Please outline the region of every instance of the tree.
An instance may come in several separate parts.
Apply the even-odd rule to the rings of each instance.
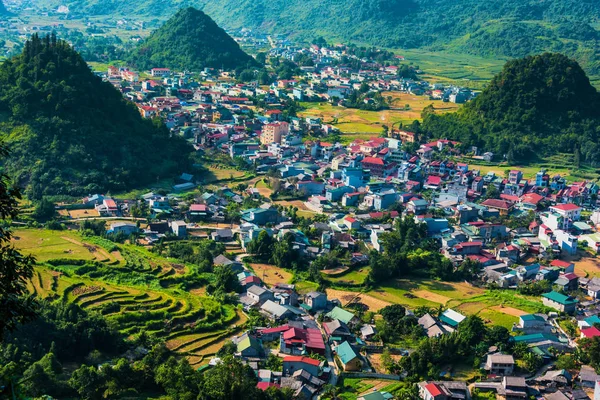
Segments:
[[[35,302],[32,297],[26,297],[27,289],[26,283],[33,275],[34,258],[30,256],[24,256],[10,244],[12,235],[7,229],[0,225],[0,341],[7,330],[12,331],[20,324],[35,318]],[[0,177],[0,218],[4,221],[16,218],[18,214],[18,204],[17,200],[21,198],[19,190],[11,185],[9,177],[3,174]],[[6,148],[0,144],[0,158],[5,158],[8,154]]]
[[[178,361],[175,357],[170,357],[165,364],[159,366],[156,372],[156,383],[162,386],[170,397],[175,400],[195,400],[200,393],[201,375],[191,367],[188,361],[184,357]]]
[[[267,232],[266,230],[262,230],[256,239],[254,239],[249,243],[247,248],[249,253],[254,255],[262,260],[267,260],[270,256],[273,251],[274,242],[271,236]]]
[[[103,394],[105,386],[105,381],[101,374],[96,367],[83,365],[78,369],[74,371],[69,381],[69,385],[78,393],[81,399],[86,400],[99,400],[103,398],[102,394]]]
[[[227,356],[212,369],[204,373],[204,379],[202,383],[202,387],[203,399],[219,400],[236,400],[241,399],[256,400],[260,396],[256,387],[257,379],[255,374],[251,368],[232,356]]]
[[[533,352],[528,352],[523,356],[523,360],[525,364],[525,367],[528,371],[533,372],[538,370],[543,364],[543,359],[540,355],[532,353]]]
[[[491,183],[487,185],[486,191],[484,197],[484,199],[495,199],[499,198],[500,194],[500,192],[499,191],[495,185]]]
[[[40,201],[36,203],[34,211],[33,216],[37,221],[41,222],[45,222],[53,218],[56,212],[55,205],[44,196]]]

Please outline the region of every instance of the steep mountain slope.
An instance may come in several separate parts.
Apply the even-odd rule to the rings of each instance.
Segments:
[[[600,20],[600,2],[592,0],[339,0],[132,0],[124,3],[114,0],[40,0],[41,5],[68,3],[76,14],[109,14],[142,15],[166,18],[180,7],[191,5],[201,8],[218,23],[226,28],[258,28],[268,32],[288,34],[307,39],[320,35],[333,40],[343,40],[397,48],[428,48],[432,50],[448,50],[462,53],[516,57],[549,50],[574,56],[596,72],[600,67],[596,50],[599,39],[598,31],[592,27]]]
[[[135,105],[124,100],[120,92],[94,75],[80,55],[65,42],[56,40],[54,36],[41,39],[35,35],[26,43],[22,54],[6,61],[0,67],[0,139],[6,141],[12,153],[4,167],[22,185],[27,187],[27,194],[33,198],[56,194],[77,195],[137,187],[178,171],[187,165],[187,155],[192,148],[182,139],[171,138],[167,129],[161,122],[142,119]]]
[[[454,114],[435,115],[426,111],[422,129],[431,137],[445,137],[458,140],[469,146],[477,146],[485,151],[491,151],[499,155],[506,155],[509,160],[530,160],[537,157],[567,152],[578,154],[576,158],[595,166],[600,165],[600,148],[598,144],[600,133],[597,129],[600,124],[600,95],[593,86],[578,63],[562,55],[546,53],[508,62],[481,95]]]
[[[252,65],[257,65],[256,61],[242,50],[234,40],[208,16],[201,11],[189,7],[181,10],[166,22],[163,26],[153,33],[136,48],[129,59],[130,63],[138,68],[147,69],[155,67],[166,67],[179,70],[200,70],[206,67],[222,68],[221,67],[232,69],[239,66]]]

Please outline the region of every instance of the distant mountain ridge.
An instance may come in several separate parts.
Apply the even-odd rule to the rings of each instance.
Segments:
[[[521,57],[530,54],[546,51],[560,52],[576,58],[590,70],[600,71],[599,57],[595,50],[600,39],[596,25],[600,18],[600,2],[592,0],[337,0],[132,0],[125,2],[113,0],[40,0],[38,5],[51,9],[62,3],[68,4],[75,13],[106,15],[110,14],[141,15],[166,18],[180,8],[190,5],[201,9],[226,29],[246,27],[273,33],[289,34],[309,40],[321,35],[328,39],[397,48],[423,48],[489,56]]]
[[[244,52],[236,42],[205,13],[191,7],[187,7],[181,10],[172,17],[161,27],[139,44],[128,60],[131,65],[143,69],[148,69],[156,67],[165,67],[178,70],[193,70],[198,71],[206,67],[232,69],[241,66],[257,66],[258,64],[253,58]]]

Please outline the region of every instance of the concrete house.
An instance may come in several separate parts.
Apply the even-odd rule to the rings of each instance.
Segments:
[[[247,296],[251,299],[257,303],[261,305],[268,300],[273,300],[274,297],[272,291],[260,286],[254,285],[247,289]]]
[[[553,291],[552,292],[546,293],[542,295],[542,300],[543,304],[547,306],[568,314],[574,314],[578,301],[578,300],[572,297],[563,295],[563,294]]]
[[[308,357],[298,356],[288,356],[283,359],[283,372],[284,376],[289,376],[293,375],[296,371],[300,370],[304,370],[315,376],[319,376],[320,367],[321,363],[317,360]]]
[[[171,229],[173,233],[174,234],[178,237],[183,238],[187,236],[187,224],[183,221],[175,221],[171,222]]]
[[[248,335],[240,341],[237,345],[237,352],[243,357],[258,357],[262,355],[263,350],[260,341]]]
[[[320,292],[309,292],[304,297],[304,301],[305,307],[310,311],[317,311],[325,309],[327,305],[327,294]]]
[[[334,350],[338,358],[342,365],[343,371],[359,371],[361,368],[361,362],[360,358],[357,353],[347,341],[344,341],[343,343],[337,346]]]
[[[499,375],[512,375],[514,371],[515,361],[512,355],[499,354],[492,354],[488,355],[486,361],[485,368],[490,374]]]

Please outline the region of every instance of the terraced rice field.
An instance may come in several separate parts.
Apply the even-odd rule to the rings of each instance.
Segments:
[[[188,272],[188,266],[156,255],[143,248],[129,245],[121,245],[115,250],[115,244],[99,238],[85,239],[73,232],[59,232],[59,236],[52,232],[36,230],[21,230],[16,233],[23,241],[16,240],[15,244],[25,250],[39,241],[45,245],[36,249],[36,255],[41,262],[36,265],[34,275],[27,286],[30,292],[41,298],[72,302],[85,309],[99,312],[115,323],[124,334],[131,336],[146,332],[164,338],[170,348],[190,358],[195,357],[194,362],[200,362],[203,357],[215,354],[224,341],[240,330],[247,317],[231,305],[223,305],[207,295],[204,287],[190,290],[180,290],[178,277]],[[52,257],[57,254],[56,246],[68,246],[76,249],[72,254],[87,256],[82,258]],[[94,253],[104,255],[102,259],[90,256],[86,246],[94,246],[98,249]]]

